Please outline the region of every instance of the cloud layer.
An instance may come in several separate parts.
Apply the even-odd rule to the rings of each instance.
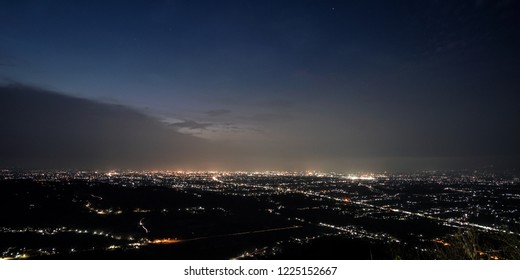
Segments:
[[[0,140],[0,166],[9,167],[40,168],[116,168],[189,167],[192,163],[202,166],[200,155],[205,147],[203,140],[169,129],[157,121],[136,111],[123,106],[105,104],[69,96],[41,89],[18,85],[0,86],[0,129],[2,133]],[[191,159],[197,159],[198,163]]]
[[[412,170],[434,168],[448,168],[477,167],[489,164],[499,164],[503,166],[517,166],[520,157],[519,134],[514,128],[519,113],[509,110],[491,115],[481,114],[478,106],[454,100],[453,106],[443,105],[444,112],[428,110],[428,104],[413,101],[414,106],[405,106],[406,110],[396,111],[390,106],[381,107],[376,103],[366,104],[362,102],[338,107],[316,107],[315,111],[304,114],[295,112],[292,118],[273,118],[257,120],[265,130],[254,129],[250,127],[229,126],[236,130],[234,139],[206,140],[193,131],[204,132],[225,124],[185,121],[169,125],[125,106],[102,103],[70,96],[42,89],[15,84],[0,87],[0,130],[3,136],[0,140],[0,167],[43,168],[76,168],[105,169],[112,168],[205,170],[209,169],[232,170],[303,170],[310,169],[344,171],[351,170]],[[456,110],[462,105],[475,107],[475,112],[455,118],[442,117],[451,110]],[[252,121],[244,117],[243,121]]]

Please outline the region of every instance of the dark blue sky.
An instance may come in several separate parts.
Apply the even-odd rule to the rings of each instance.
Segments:
[[[307,168],[332,170],[452,167],[493,164],[516,165],[520,154],[519,112],[520,91],[520,4],[516,1],[151,1],[18,1],[0,0],[0,77],[5,85],[28,86],[104,103],[124,105],[157,119],[170,129],[204,139],[230,156],[213,159],[216,167],[236,169],[236,165],[248,168],[298,169]]]

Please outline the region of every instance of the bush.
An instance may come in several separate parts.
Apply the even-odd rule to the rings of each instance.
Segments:
[[[433,259],[447,259],[452,260],[456,259],[469,260],[496,259],[520,259],[520,238],[517,234],[497,233],[492,233],[480,232],[474,229],[468,229],[464,230],[460,230],[442,240],[437,240],[433,253]]]

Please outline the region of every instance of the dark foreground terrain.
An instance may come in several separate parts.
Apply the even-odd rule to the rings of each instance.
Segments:
[[[519,259],[520,181],[516,177],[476,173],[424,173],[412,175],[381,175],[349,176],[338,174],[306,173],[256,173],[108,172],[17,172],[6,170],[0,172],[0,257],[7,259],[33,258],[38,259],[242,259],[509,259]]]

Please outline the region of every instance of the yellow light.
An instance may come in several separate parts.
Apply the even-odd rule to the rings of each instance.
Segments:
[[[437,239],[433,240],[433,241],[440,244],[444,246],[450,246],[450,245],[449,243],[439,239]]]
[[[166,238],[164,239],[156,239],[151,242],[151,243],[156,244],[171,244],[180,242],[180,241],[176,239]]]

